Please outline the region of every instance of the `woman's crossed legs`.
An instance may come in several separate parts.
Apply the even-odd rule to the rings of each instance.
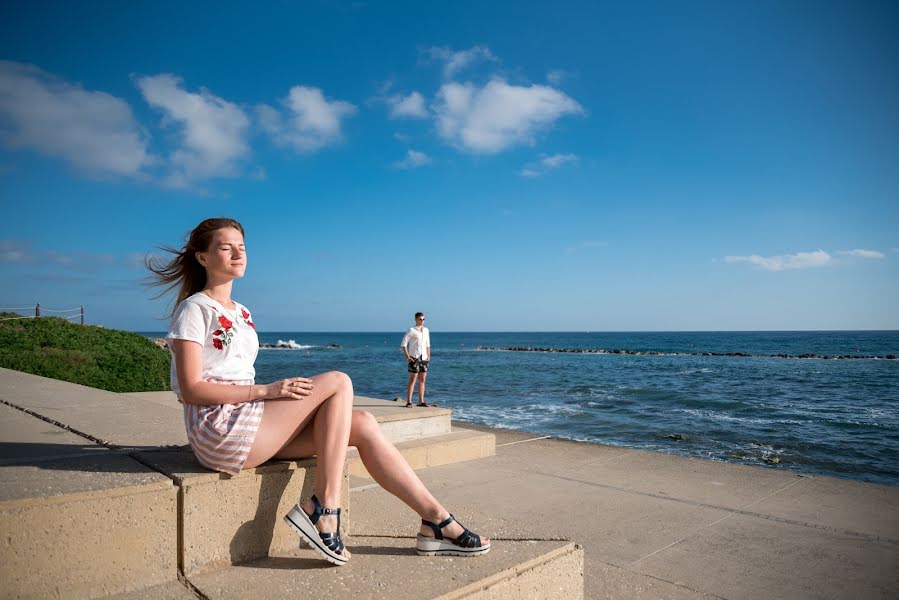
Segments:
[[[311,377],[314,385],[311,395],[302,400],[279,400],[267,401],[253,447],[244,468],[253,468],[272,458],[295,459],[314,456],[318,458],[315,493],[325,507],[340,506],[340,491],[347,446],[357,446],[362,461],[369,473],[382,488],[399,498],[424,519],[438,524],[450,515],[431,494],[396,448],[383,434],[375,418],[368,411],[352,410],[353,389],[351,379],[344,373],[334,371]],[[321,531],[335,531],[337,523],[335,516],[321,516],[318,523]],[[463,527],[454,521],[441,530],[446,537],[454,538],[462,534]],[[433,537],[435,532],[423,524],[419,535]],[[307,514],[312,514],[313,506],[310,498],[302,505]],[[489,540],[483,537],[483,544],[489,544]]]

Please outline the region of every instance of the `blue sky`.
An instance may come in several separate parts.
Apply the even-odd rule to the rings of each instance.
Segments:
[[[261,331],[390,331],[408,327],[413,311],[426,311],[431,329],[450,331],[568,330],[583,331],[809,329],[899,329],[899,14],[895,2],[600,2],[301,3],[68,3],[5,1],[0,9],[0,222],[0,307],[86,305],[88,322],[135,330],[164,330],[167,305],[140,286],[139,257],[160,245],[182,245],[185,233],[205,217],[229,215],[246,226],[250,268],[233,295],[251,308]]]

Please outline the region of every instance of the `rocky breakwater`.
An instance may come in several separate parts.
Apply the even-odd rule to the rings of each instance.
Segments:
[[[647,356],[696,356],[729,357],[773,358],[796,359],[849,360],[897,360],[898,356],[893,354],[881,355],[863,355],[859,354],[847,355],[831,355],[811,353],[793,354],[754,354],[742,352],[669,352],[620,349],[555,348],[527,347],[505,347],[477,346],[476,350],[493,351],[532,352],[553,353],[597,354]]]

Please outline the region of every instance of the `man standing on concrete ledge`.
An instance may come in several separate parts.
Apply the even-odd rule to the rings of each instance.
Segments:
[[[407,331],[401,343],[401,349],[405,356],[408,363],[409,378],[407,389],[407,400],[406,407],[411,407],[414,385],[418,378],[419,402],[417,406],[423,407],[436,406],[425,402],[425,385],[430,357],[430,341],[428,328],[424,327],[425,315],[419,311],[415,316],[415,325]]]

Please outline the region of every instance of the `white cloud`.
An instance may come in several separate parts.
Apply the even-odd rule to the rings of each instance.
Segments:
[[[130,107],[125,101],[104,92],[85,90],[82,86],[69,83],[34,66],[10,61],[0,61],[0,138],[6,146],[14,148],[31,148],[45,155],[62,158],[83,171],[104,175],[135,176],[154,159],[147,153],[147,140],[134,118]]]
[[[545,156],[540,161],[543,166],[549,168],[556,168],[566,163],[577,161],[577,156],[573,154],[554,154],[556,155]]]
[[[426,118],[429,116],[425,104],[424,97],[418,91],[414,91],[406,96],[396,95],[386,99],[391,108],[390,118]]]
[[[148,256],[152,256],[155,260],[160,260],[160,257],[150,254],[139,252],[131,252],[126,255],[122,261],[122,264],[128,268],[133,269],[141,270],[145,268],[145,261]]]
[[[63,267],[67,270],[94,273],[100,268],[116,265],[117,260],[113,255],[104,253],[95,253],[83,251],[77,251],[67,254],[62,253],[52,249],[44,250],[35,250],[31,242],[7,239],[8,240],[0,240],[0,263],[11,263],[38,266],[50,265]]]
[[[303,86],[294,86],[282,102],[286,115],[268,105],[262,104],[257,107],[257,116],[262,127],[278,145],[293,147],[297,152],[314,152],[326,146],[338,143],[342,140],[342,119],[355,114],[357,110],[356,106],[348,102],[338,100],[328,101],[319,88]]]
[[[554,85],[560,85],[566,74],[564,71],[556,69],[548,72],[546,76],[547,81]]]
[[[861,249],[852,249],[854,250],[842,251],[841,250],[840,254],[856,257],[865,258],[881,259],[884,258],[884,254],[878,251]]]
[[[445,47],[431,47],[427,52],[431,58],[444,62],[443,74],[446,79],[450,79],[455,76],[458,72],[480,60],[494,62],[498,60],[486,46],[475,46],[466,50],[458,51],[453,51]]]
[[[238,106],[214,95],[202,87],[198,93],[189,92],[181,88],[181,79],[171,74],[161,74],[153,76],[137,77],[136,83],[147,102],[164,113],[162,124],[165,128],[174,125],[178,130],[180,145],[169,157],[171,171],[166,178],[166,182],[177,187],[190,186],[194,181],[214,177],[234,177],[240,173],[239,161],[249,154],[249,147],[246,139],[250,123],[249,118]]]
[[[24,242],[16,240],[0,240],[0,263],[14,263],[25,264],[34,262],[35,258],[29,242]]]
[[[410,169],[424,166],[431,163],[432,161],[426,154],[410,149],[404,159],[393,164],[395,167],[401,169]]]
[[[532,177],[537,177],[552,169],[557,168],[567,163],[577,161],[578,157],[573,154],[555,154],[553,155],[543,155],[537,163],[531,163],[525,166],[520,172],[521,176]]]
[[[532,143],[537,132],[548,127],[561,117],[568,114],[582,114],[584,110],[577,102],[563,93],[550,87],[541,85],[519,86],[511,85],[500,79],[495,78],[480,88],[471,83],[446,83],[439,89],[433,109],[436,114],[438,132],[447,142],[476,153],[496,153],[516,144]]]
[[[821,249],[813,252],[801,252],[794,254],[764,257],[758,255],[742,256],[725,256],[725,261],[729,263],[749,263],[769,271],[778,271],[828,266],[832,264],[832,256]]]

